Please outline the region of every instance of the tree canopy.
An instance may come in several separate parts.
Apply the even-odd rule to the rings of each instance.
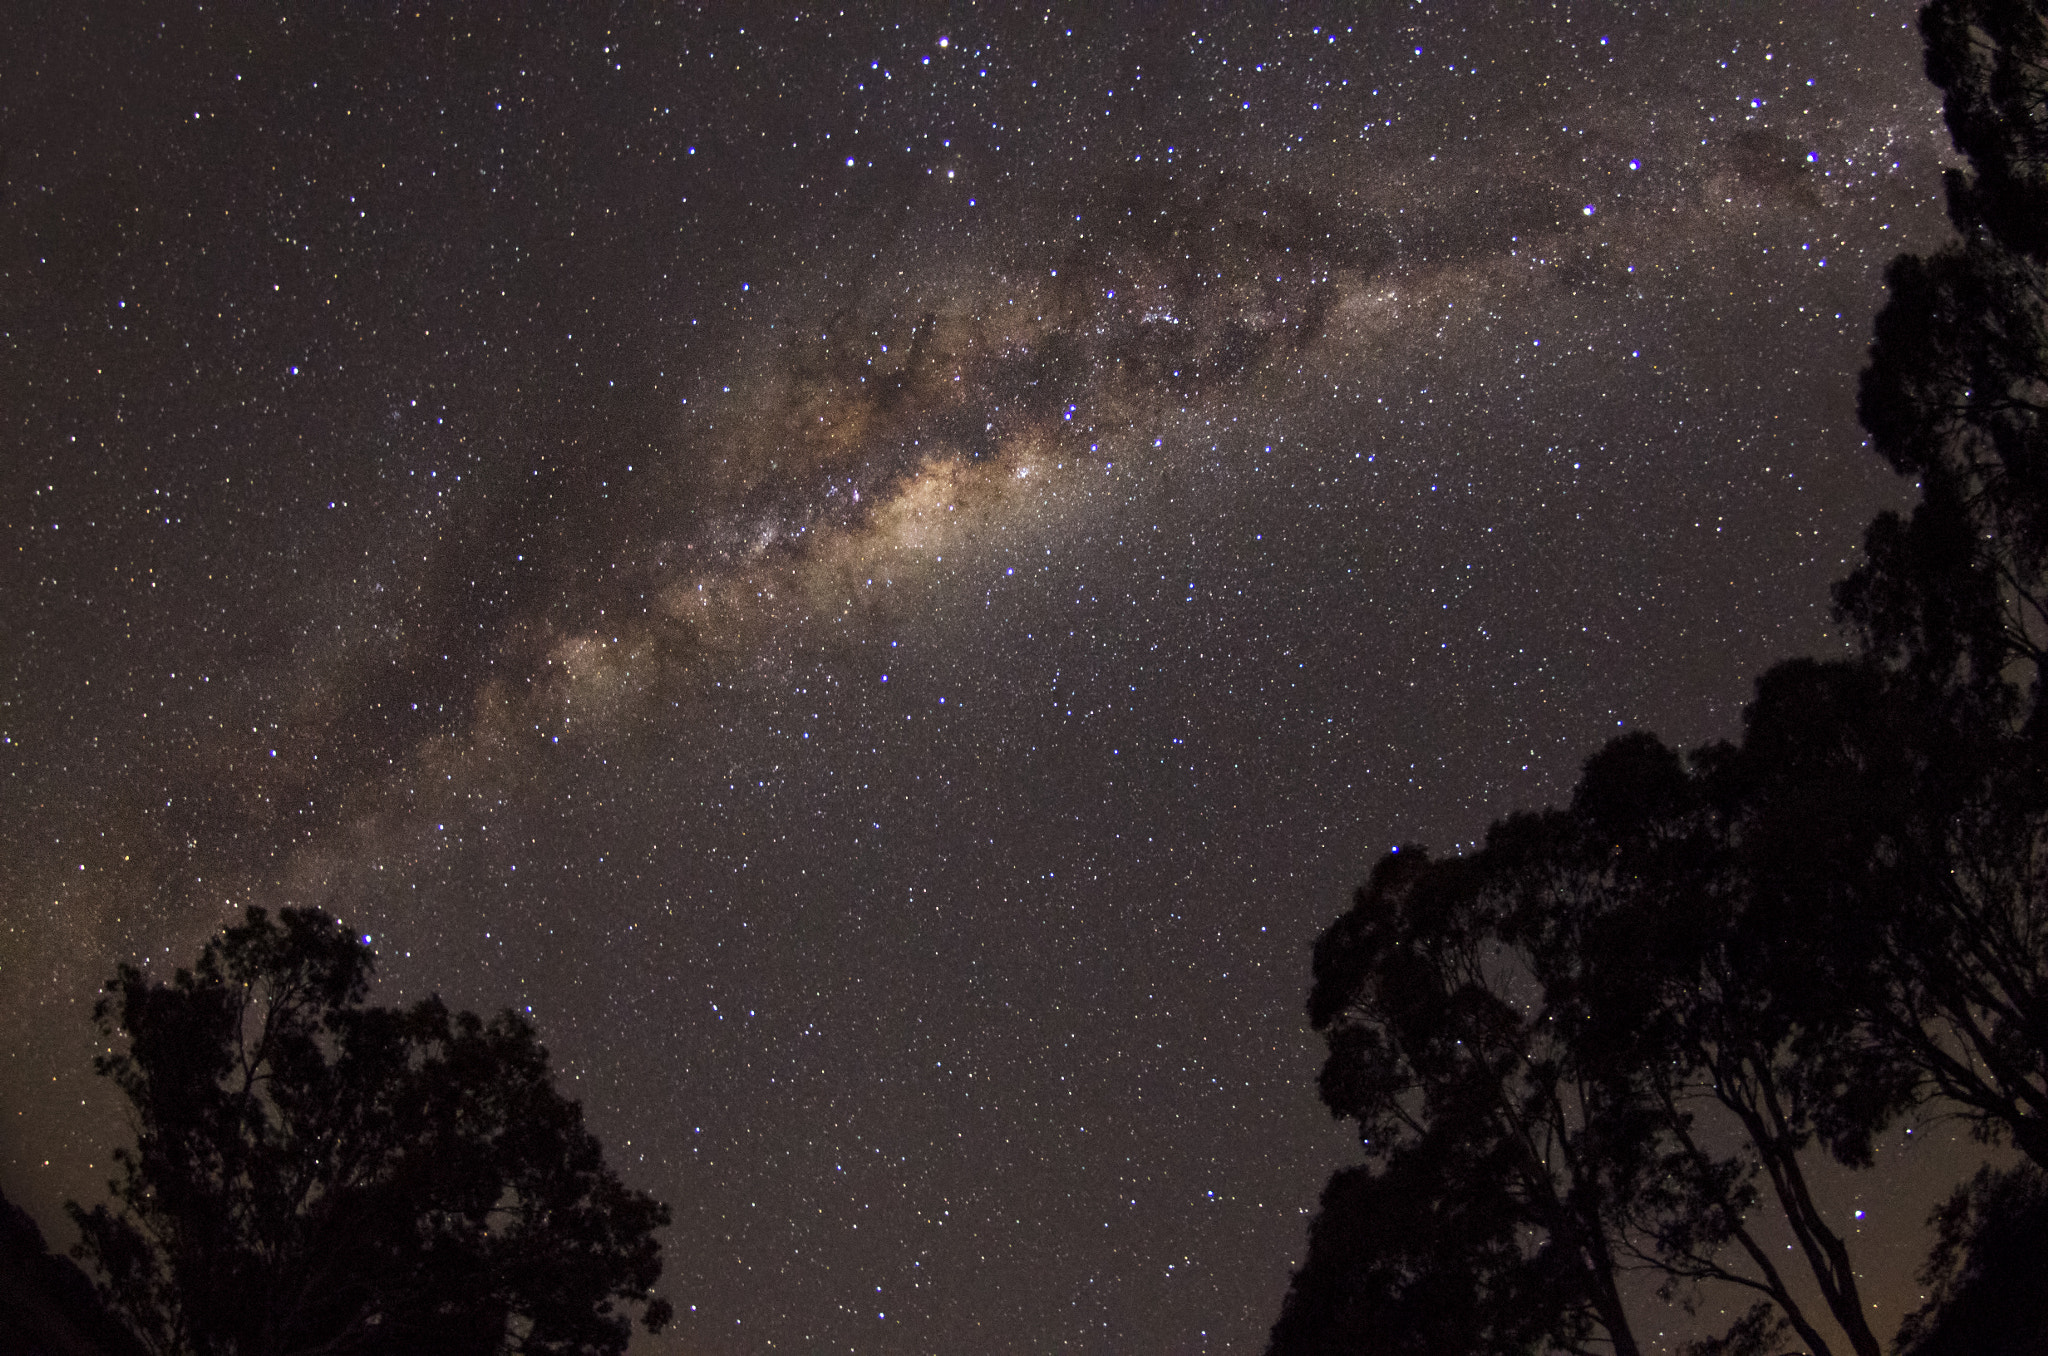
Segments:
[[[1333,1178],[1272,1340],[1271,1351],[1635,1352],[1641,1345],[1619,1276],[1647,1272],[1664,1300],[1740,1314],[1695,1342],[1698,1352],[1769,1353],[1790,1333],[1811,1352],[1878,1356],[1848,1246],[1816,1205],[1806,1177],[1816,1155],[1867,1168],[1884,1128],[1921,1107],[1964,1115],[1984,1139],[2015,1145],[2035,1168],[1975,1183],[1946,1210],[1930,1279],[1937,1297],[1901,1334],[1913,1356],[1969,1349],[1967,1313],[2022,1297],[1996,1299],[2037,1257],[2015,1240],[2037,1225],[2048,1150],[2048,198],[2048,4],[2041,0],[1938,0],[1921,11],[1929,74],[1966,167],[1948,174],[1951,244],[1895,262],[1859,392],[1859,414],[1878,453],[1919,487],[1919,505],[1870,524],[1865,561],[1834,593],[1857,644],[1848,660],[1788,660],[1760,678],[1739,739],[1682,755],[1644,734],[1618,740],[1591,758],[1567,807],[1496,823],[1479,852],[1441,861],[1410,845],[1388,855],[1316,947],[1309,1019],[1328,1041],[1322,1100],[1358,1127],[1366,1162]],[[1775,1254],[1758,1240],[1766,1216],[1795,1243]]]
[[[619,1353],[627,1346],[630,1306],[656,1331],[671,1311],[654,1293],[667,1207],[619,1182],[574,1103],[557,1092],[532,1024],[508,1010],[487,1021],[431,998],[400,1010],[366,1003],[374,958],[368,944],[316,909],[252,910],[206,945],[196,964],[161,983],[123,964],[94,1011],[108,1050],[95,1063],[128,1099],[136,1144],[117,1152],[112,1206],[68,1207],[83,1235],[77,1253],[98,1271],[103,1299],[155,1353],[286,1356],[291,1353]]]
[[[1902,1324],[1898,1345],[1899,1356],[2029,1356],[2048,1347],[2048,1291],[2039,1282],[2048,1269],[2048,1177],[2029,1165],[2005,1171],[1981,1170],[1971,1182],[1958,1188],[1936,1214],[1937,1240],[1922,1279],[1932,1293],[1926,1303]]]

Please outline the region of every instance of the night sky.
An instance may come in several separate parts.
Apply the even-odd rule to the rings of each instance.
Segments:
[[[616,5],[18,5],[0,47],[0,786],[0,1183],[64,1243],[63,1196],[97,1197],[124,1122],[89,1067],[94,990],[121,958],[167,971],[249,903],[320,905],[375,939],[385,1000],[528,1009],[622,1175],[672,1203],[666,1286],[680,1319],[654,1350],[1256,1352],[1277,1310],[1322,1179],[1356,1147],[1314,1100],[1319,1051],[1301,1018],[1309,945],[1390,843],[1470,843],[1496,815],[1560,799],[1604,738],[1645,727],[1682,746],[1733,734],[1753,676],[1781,656],[1843,651],[1826,603],[1875,509],[1904,500],[1855,427],[1852,390],[1891,257],[1939,242],[1943,134],[1908,3],[776,8]],[[1895,1316],[1917,1256],[1891,1150],[1862,1192],[1867,1273]]]

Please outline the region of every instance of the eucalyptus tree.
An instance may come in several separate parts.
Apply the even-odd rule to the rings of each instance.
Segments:
[[[165,983],[123,964],[94,1010],[107,1049],[96,1065],[128,1099],[136,1143],[117,1152],[112,1206],[70,1207],[106,1305],[160,1356],[288,1356],[292,1353],[621,1353],[634,1309],[651,1332],[664,1325],[671,1307],[654,1294],[667,1207],[618,1181],[575,1104],[557,1091],[532,1025],[509,1010],[488,1021],[429,999],[400,1010],[365,1003],[374,958],[367,944],[320,911],[285,909],[276,919],[254,907]]]

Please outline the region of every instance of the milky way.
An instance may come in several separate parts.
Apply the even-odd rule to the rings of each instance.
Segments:
[[[88,1072],[92,991],[118,958],[170,966],[244,905],[320,904],[376,940],[384,997],[527,1008],[625,1176],[671,1201],[672,1350],[1255,1351],[1274,1315],[1321,1179],[1349,1153],[1312,1095],[1317,1056],[1299,1016],[1308,944],[1390,842],[1468,843],[1494,815],[1556,799],[1605,736],[1642,725],[1682,744],[1731,733],[1752,675],[1782,655],[1839,648],[1826,605],[1872,511],[1899,497],[1854,428],[1853,384],[1889,258],[1939,239],[1940,121],[1905,5],[1455,6],[1019,13],[514,8],[471,21],[406,13],[52,16],[0,65],[8,137],[0,312],[5,347],[6,857],[0,975],[7,1029],[0,1183],[63,1238],[57,1201],[95,1193],[120,1120]],[[1900,1305],[1914,1258],[1888,1231],[1867,1262]]]

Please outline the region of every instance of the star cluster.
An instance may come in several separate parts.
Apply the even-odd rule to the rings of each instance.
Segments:
[[[104,1177],[112,1105],[89,1075],[91,994],[117,958],[170,966],[245,904],[320,904],[377,939],[384,995],[528,1009],[626,1177],[670,1200],[674,1350],[1254,1351],[1276,1311],[1321,1178],[1349,1152],[1312,1093],[1317,1057],[1299,1016],[1308,945],[1376,853],[1395,840],[1470,841],[1493,815],[1555,799],[1605,736],[1644,725],[1681,744],[1730,733],[1752,674],[1785,653],[1838,649],[1825,602],[1873,510],[1900,495],[1859,443],[1852,387],[1888,260],[1938,239],[1942,133],[1905,4],[1780,7],[1423,5],[957,11],[744,6],[52,12],[0,62],[9,137],[0,236],[6,531],[4,1010],[0,1184],[48,1220]]]

